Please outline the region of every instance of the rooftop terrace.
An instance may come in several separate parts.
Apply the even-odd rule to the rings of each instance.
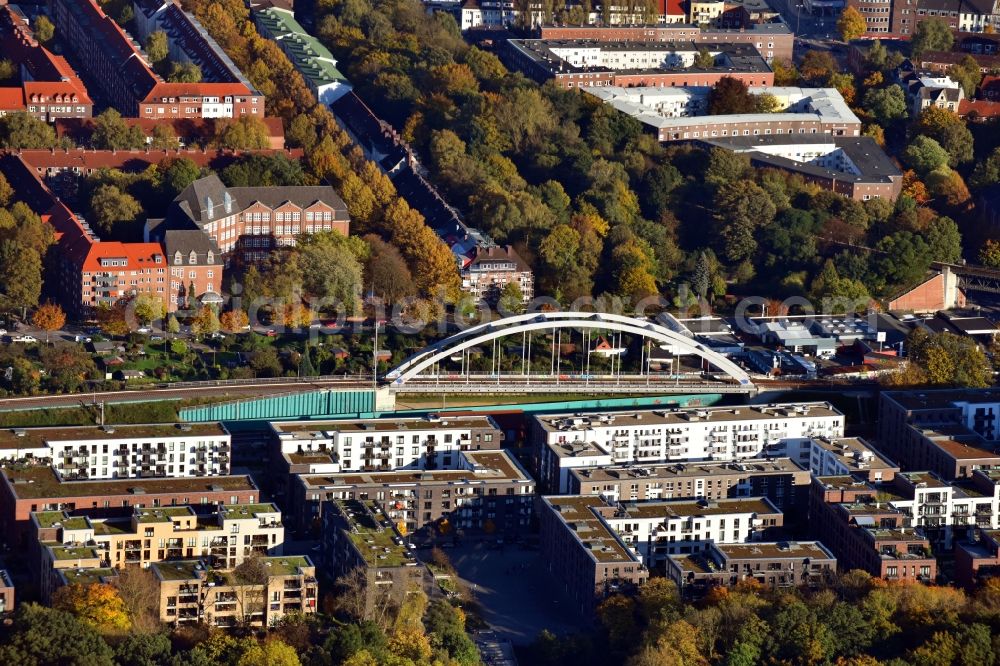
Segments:
[[[596,510],[606,509],[610,506],[597,496],[550,496],[542,498],[556,513],[575,537],[585,551],[599,563],[620,562],[637,562],[638,558],[630,550],[626,548],[618,535]]]
[[[61,481],[50,466],[11,466],[3,468],[3,474],[17,499],[61,498],[122,496],[126,495],[140,497],[144,495],[244,491],[258,490],[249,476],[227,476],[196,478],[156,478],[89,481]],[[192,496],[191,501],[196,502],[196,498]]]
[[[396,567],[413,565],[414,561],[407,547],[395,530],[390,520],[374,501],[347,500],[338,503],[348,522],[349,528],[347,532],[356,549],[370,567]]]
[[[0,448],[6,449],[21,448],[42,448],[47,446],[49,442],[76,441],[94,441],[111,442],[119,440],[146,439],[161,439],[206,436],[223,436],[229,433],[218,423],[205,423],[203,424],[182,424],[172,425],[158,424],[138,425],[92,426],[25,428],[12,428],[0,430]]]

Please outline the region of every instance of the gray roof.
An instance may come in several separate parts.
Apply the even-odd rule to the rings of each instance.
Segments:
[[[346,205],[333,188],[329,186],[229,187],[224,185],[217,175],[213,174],[195,181],[181,192],[175,200],[176,206],[190,219],[194,221],[200,226],[217,219],[242,211],[255,202],[274,208],[286,202],[290,202],[300,207],[305,208],[317,202],[322,202],[333,208],[337,219],[347,219],[348,214]]]
[[[221,251],[217,244],[205,233],[198,229],[175,229],[166,231],[163,236],[163,243],[168,262],[172,261],[172,258],[176,252],[180,252],[184,257],[185,265],[191,252],[196,252],[197,264],[222,264]],[[207,258],[208,253],[212,253],[212,261],[208,263]]]

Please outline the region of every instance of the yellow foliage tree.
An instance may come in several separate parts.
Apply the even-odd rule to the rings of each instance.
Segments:
[[[249,319],[247,313],[242,310],[230,310],[221,314],[220,322],[223,329],[231,333],[236,333],[242,331],[249,323]]]
[[[837,28],[840,35],[845,42],[849,42],[859,38],[867,31],[867,23],[865,17],[859,10],[852,6],[848,6],[842,12],[840,17],[837,22]]]
[[[65,324],[66,320],[66,315],[59,305],[48,302],[37,308],[32,317],[32,324],[46,332],[46,344],[49,340],[49,336],[51,332],[60,330]]]
[[[53,607],[71,613],[86,624],[103,633],[124,633],[130,629],[131,623],[123,601],[115,587],[104,583],[95,583],[86,585],[72,584],[59,588],[53,596],[52,603]]]
[[[431,658],[432,650],[429,639],[420,629],[406,628],[395,632],[389,641],[389,650],[393,655],[410,660],[415,663],[423,663]]]
[[[262,644],[256,644],[248,648],[241,656],[237,662],[237,666],[300,666],[301,662],[295,650],[281,640],[271,639]]]

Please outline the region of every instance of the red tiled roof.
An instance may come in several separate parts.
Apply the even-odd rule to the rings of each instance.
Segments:
[[[146,95],[142,103],[150,103],[162,98],[218,96],[247,96],[255,94],[247,86],[241,83],[221,82],[183,83],[157,82]]]
[[[0,89],[0,110],[8,111],[15,110],[22,110],[26,109],[23,89],[15,87],[4,87]]]
[[[103,168],[116,168],[128,170],[141,170],[152,164],[156,164],[164,160],[183,157],[190,159],[199,166],[217,165],[217,163],[231,161],[243,154],[271,154],[279,152],[291,159],[302,159],[303,149],[246,151],[242,153],[223,151],[177,150],[168,151],[162,150],[107,151],[85,150],[38,150],[22,150],[17,153],[28,164],[36,169],[61,168],[79,168],[83,170],[93,170]]]
[[[127,262],[127,266],[110,267],[111,270],[134,270],[140,267],[166,266],[164,251],[160,243],[124,243],[112,241],[91,243],[81,268],[82,272],[96,272],[109,270],[109,268],[101,266],[100,260],[107,258],[124,258]],[[155,261],[156,256],[160,257],[160,264]]]
[[[991,118],[1000,117],[1000,102],[981,100],[972,101],[964,99],[959,103],[958,114],[961,116],[966,116],[974,112],[977,117],[984,118]]]
[[[660,0],[660,14],[668,16],[686,16],[686,12],[683,7],[682,0]]]
[[[221,122],[231,122],[229,118],[169,118],[165,119],[153,118],[122,118],[127,125],[140,127],[146,136],[151,136],[154,127],[171,124],[179,138],[187,143],[194,141],[207,141],[214,137],[217,124]],[[58,136],[68,136],[83,144],[88,143],[88,139],[94,129],[94,121],[90,118],[61,118],[55,120],[54,124]],[[284,139],[282,119],[276,116],[267,116],[260,119],[268,129],[270,138]]]

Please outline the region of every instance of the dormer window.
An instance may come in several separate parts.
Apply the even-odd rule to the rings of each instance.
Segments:
[[[214,255],[212,251],[208,251],[206,257],[206,263],[209,264],[213,264],[214,262]]]
[[[182,260],[182,255],[180,251],[177,251],[176,253],[175,251],[174,262],[177,266],[178,265],[182,264],[183,258]]]
[[[205,209],[209,217],[210,218],[214,216],[213,208],[214,208],[213,202],[211,197],[206,196],[205,201]]]
[[[197,262],[197,256],[195,251],[191,251],[190,255],[189,256],[189,264],[196,264]]]
[[[225,212],[229,215],[232,211],[232,197],[227,190],[224,194],[224,204]]]

